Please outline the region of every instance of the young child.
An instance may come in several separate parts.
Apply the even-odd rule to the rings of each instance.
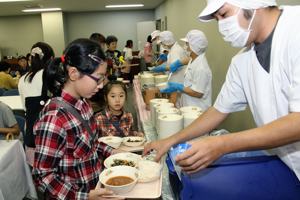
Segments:
[[[107,105],[103,111],[96,114],[96,119],[98,127],[101,129],[101,136],[118,136],[122,137],[131,136],[144,136],[143,133],[132,130],[133,122],[133,118],[131,113],[124,111],[123,107],[126,99],[127,93],[125,84],[119,81],[112,81],[103,87],[105,100]]]
[[[86,98],[90,98],[94,94],[102,87],[106,68],[105,56],[99,44],[88,39],[77,39],[68,45],[61,58],[55,58],[47,68],[46,73],[46,82],[54,97],[45,106],[41,112],[39,119],[34,127],[36,149],[35,150],[35,158],[33,168],[33,175],[36,185],[44,194],[47,199],[78,199],[82,200],[105,199],[103,195],[113,194],[112,192],[105,189],[95,189],[101,169],[103,157],[107,157],[113,153],[113,149],[106,145],[98,142],[97,126],[94,118],[91,106],[87,103]]]
[[[114,78],[111,78],[111,80],[115,80],[116,78],[120,76],[120,71],[119,67],[120,63],[119,59],[121,55],[121,52],[117,50],[117,44],[118,40],[116,36],[112,35],[108,35],[110,36],[107,36],[106,41],[107,48],[106,53],[108,69],[108,74],[114,77]]]

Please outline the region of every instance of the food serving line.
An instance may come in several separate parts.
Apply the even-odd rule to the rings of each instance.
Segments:
[[[134,79],[133,81],[133,85],[135,104],[138,117],[137,116],[138,120],[139,127],[141,127],[143,131],[148,142],[151,141],[157,140],[157,133],[151,122],[150,115],[150,111],[146,109],[146,105],[143,98],[139,80],[138,79]],[[162,177],[162,182],[161,195],[162,199],[167,200],[173,200],[175,199],[172,192],[169,180],[169,174],[167,166],[166,166],[164,161],[162,161],[163,166]]]

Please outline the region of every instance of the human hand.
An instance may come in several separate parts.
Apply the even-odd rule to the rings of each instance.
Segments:
[[[181,61],[179,59],[175,61],[170,64],[170,71],[174,73],[175,72],[180,69],[183,65]]]
[[[151,71],[156,72],[162,72],[166,71],[166,63],[164,63],[152,69]]]
[[[180,83],[172,82],[168,82],[168,87],[164,89],[161,89],[160,92],[165,93],[170,93],[178,91],[182,92],[184,89],[184,85]]]
[[[153,150],[157,151],[156,152],[155,161],[157,161],[158,162],[164,154],[168,152],[168,151],[171,147],[172,146],[172,142],[168,139],[167,138],[165,139],[159,140],[151,142],[145,145],[143,152],[143,156],[145,156],[151,152]]]
[[[189,174],[194,173],[200,170],[205,168],[214,161],[224,154],[224,143],[221,136],[210,136],[208,137],[204,137],[194,141],[189,142],[190,145],[191,143],[191,147],[187,150],[181,154],[177,155],[175,160],[178,165],[181,166],[182,170]]]
[[[98,188],[94,190],[90,190],[89,194],[88,195],[88,200],[120,200],[125,198],[121,198],[107,197],[103,197],[106,196],[110,196],[114,194],[112,191],[105,188]]]

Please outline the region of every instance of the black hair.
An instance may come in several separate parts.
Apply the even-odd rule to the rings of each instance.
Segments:
[[[0,72],[3,71],[3,72],[8,70],[11,66],[8,62],[2,61],[0,63]]]
[[[147,40],[147,42],[152,43],[152,39],[151,35],[148,35]]]
[[[27,60],[28,59],[24,56],[22,55],[17,58],[18,60],[18,61],[23,59]]]
[[[123,82],[114,80],[113,81],[109,81],[103,88],[104,98],[107,104],[107,96],[108,94],[114,86],[119,85],[117,86],[122,86],[120,87],[124,90],[125,94],[125,98],[127,98],[127,91],[126,86]]]
[[[88,38],[94,41],[100,43],[98,44],[105,43],[106,43],[106,39],[102,34],[98,33],[92,33],[90,37]]]
[[[125,47],[127,47],[128,48],[133,46],[133,41],[131,40],[127,40],[126,43]]]
[[[106,57],[102,49],[98,43],[89,39],[81,38],[82,39],[77,39],[72,42],[68,45],[64,51],[63,56],[58,58],[53,59],[46,71],[45,78],[50,92],[52,92],[54,96],[60,96],[63,88],[68,79],[67,67],[70,66],[77,68],[78,71],[85,74],[92,74],[98,67],[101,60],[105,61]]]
[[[107,35],[106,42],[107,46],[108,45],[113,42],[117,42],[118,41],[117,37],[113,35],[109,35],[108,37]]]
[[[32,51],[30,55],[31,57],[31,66],[24,80],[28,77],[28,81],[31,82],[33,78],[38,71],[42,69],[45,69],[46,67],[50,62],[53,57],[54,59],[54,52],[52,48],[49,44],[42,42],[37,42],[32,46],[31,51],[36,48],[38,48],[41,50],[41,54],[33,52]]]

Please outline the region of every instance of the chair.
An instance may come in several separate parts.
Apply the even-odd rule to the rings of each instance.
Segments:
[[[19,93],[18,89],[9,89],[11,90],[4,91],[2,95],[3,96],[18,96],[19,94]]]
[[[16,115],[14,115],[19,126],[21,134],[22,134],[23,141],[24,141],[25,133],[25,124],[26,122],[25,117],[18,115],[14,114]],[[24,142],[23,143],[23,147],[25,147]]]
[[[2,96],[5,91],[5,89],[1,88],[0,89],[0,96]]]

